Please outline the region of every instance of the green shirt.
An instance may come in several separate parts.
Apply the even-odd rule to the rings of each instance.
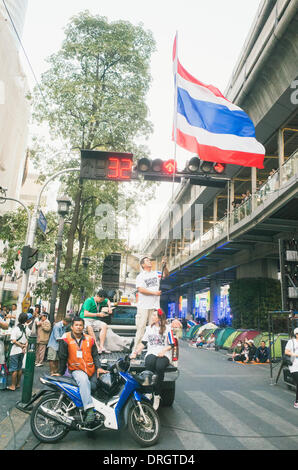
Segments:
[[[80,318],[93,318],[94,320],[94,317],[89,317],[84,315],[84,311],[86,310],[91,313],[99,313],[103,307],[106,307],[108,303],[108,299],[104,299],[102,302],[98,303],[95,302],[94,297],[89,297],[91,298],[86,299],[83,305],[82,306],[80,313]]]

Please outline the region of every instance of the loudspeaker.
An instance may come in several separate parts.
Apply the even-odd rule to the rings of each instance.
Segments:
[[[103,265],[102,280],[102,287],[105,289],[110,289],[114,288],[115,289],[119,288],[120,267],[121,261],[121,253],[113,253],[105,257]]]

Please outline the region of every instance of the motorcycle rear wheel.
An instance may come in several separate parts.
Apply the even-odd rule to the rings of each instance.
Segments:
[[[137,403],[132,406],[129,411],[128,416],[128,428],[130,433],[135,441],[139,443],[143,447],[148,447],[154,445],[158,441],[160,432],[160,422],[159,417],[157,413],[153,408],[149,402],[141,401],[140,403],[144,413],[145,419],[142,414]]]
[[[60,393],[54,392],[55,393],[48,394],[43,397],[32,410],[30,423],[32,431],[36,438],[40,441],[46,443],[55,443],[59,441],[65,437],[69,431],[67,426],[59,423],[53,419],[49,417],[43,415],[40,410],[40,406],[42,405],[47,408],[52,409],[56,406],[58,401],[60,397]],[[71,402],[65,397],[62,402],[65,407]]]

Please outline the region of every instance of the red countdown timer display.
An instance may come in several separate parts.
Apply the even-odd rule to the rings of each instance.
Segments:
[[[92,150],[81,150],[81,160],[80,177],[84,179],[88,179],[112,181],[129,181],[132,179],[133,167],[133,154],[128,153],[112,152]]]
[[[122,181],[131,179],[133,162],[131,158],[113,155],[108,157],[107,164],[107,168],[106,175],[108,179],[115,180],[122,180]]]

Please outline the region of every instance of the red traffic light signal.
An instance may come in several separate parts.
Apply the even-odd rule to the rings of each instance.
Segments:
[[[162,168],[164,172],[165,173],[171,175],[177,172],[177,162],[173,159],[169,159],[163,163],[163,167]]]
[[[221,174],[225,171],[226,165],[222,163],[215,163],[213,167],[214,170],[217,174]]]

